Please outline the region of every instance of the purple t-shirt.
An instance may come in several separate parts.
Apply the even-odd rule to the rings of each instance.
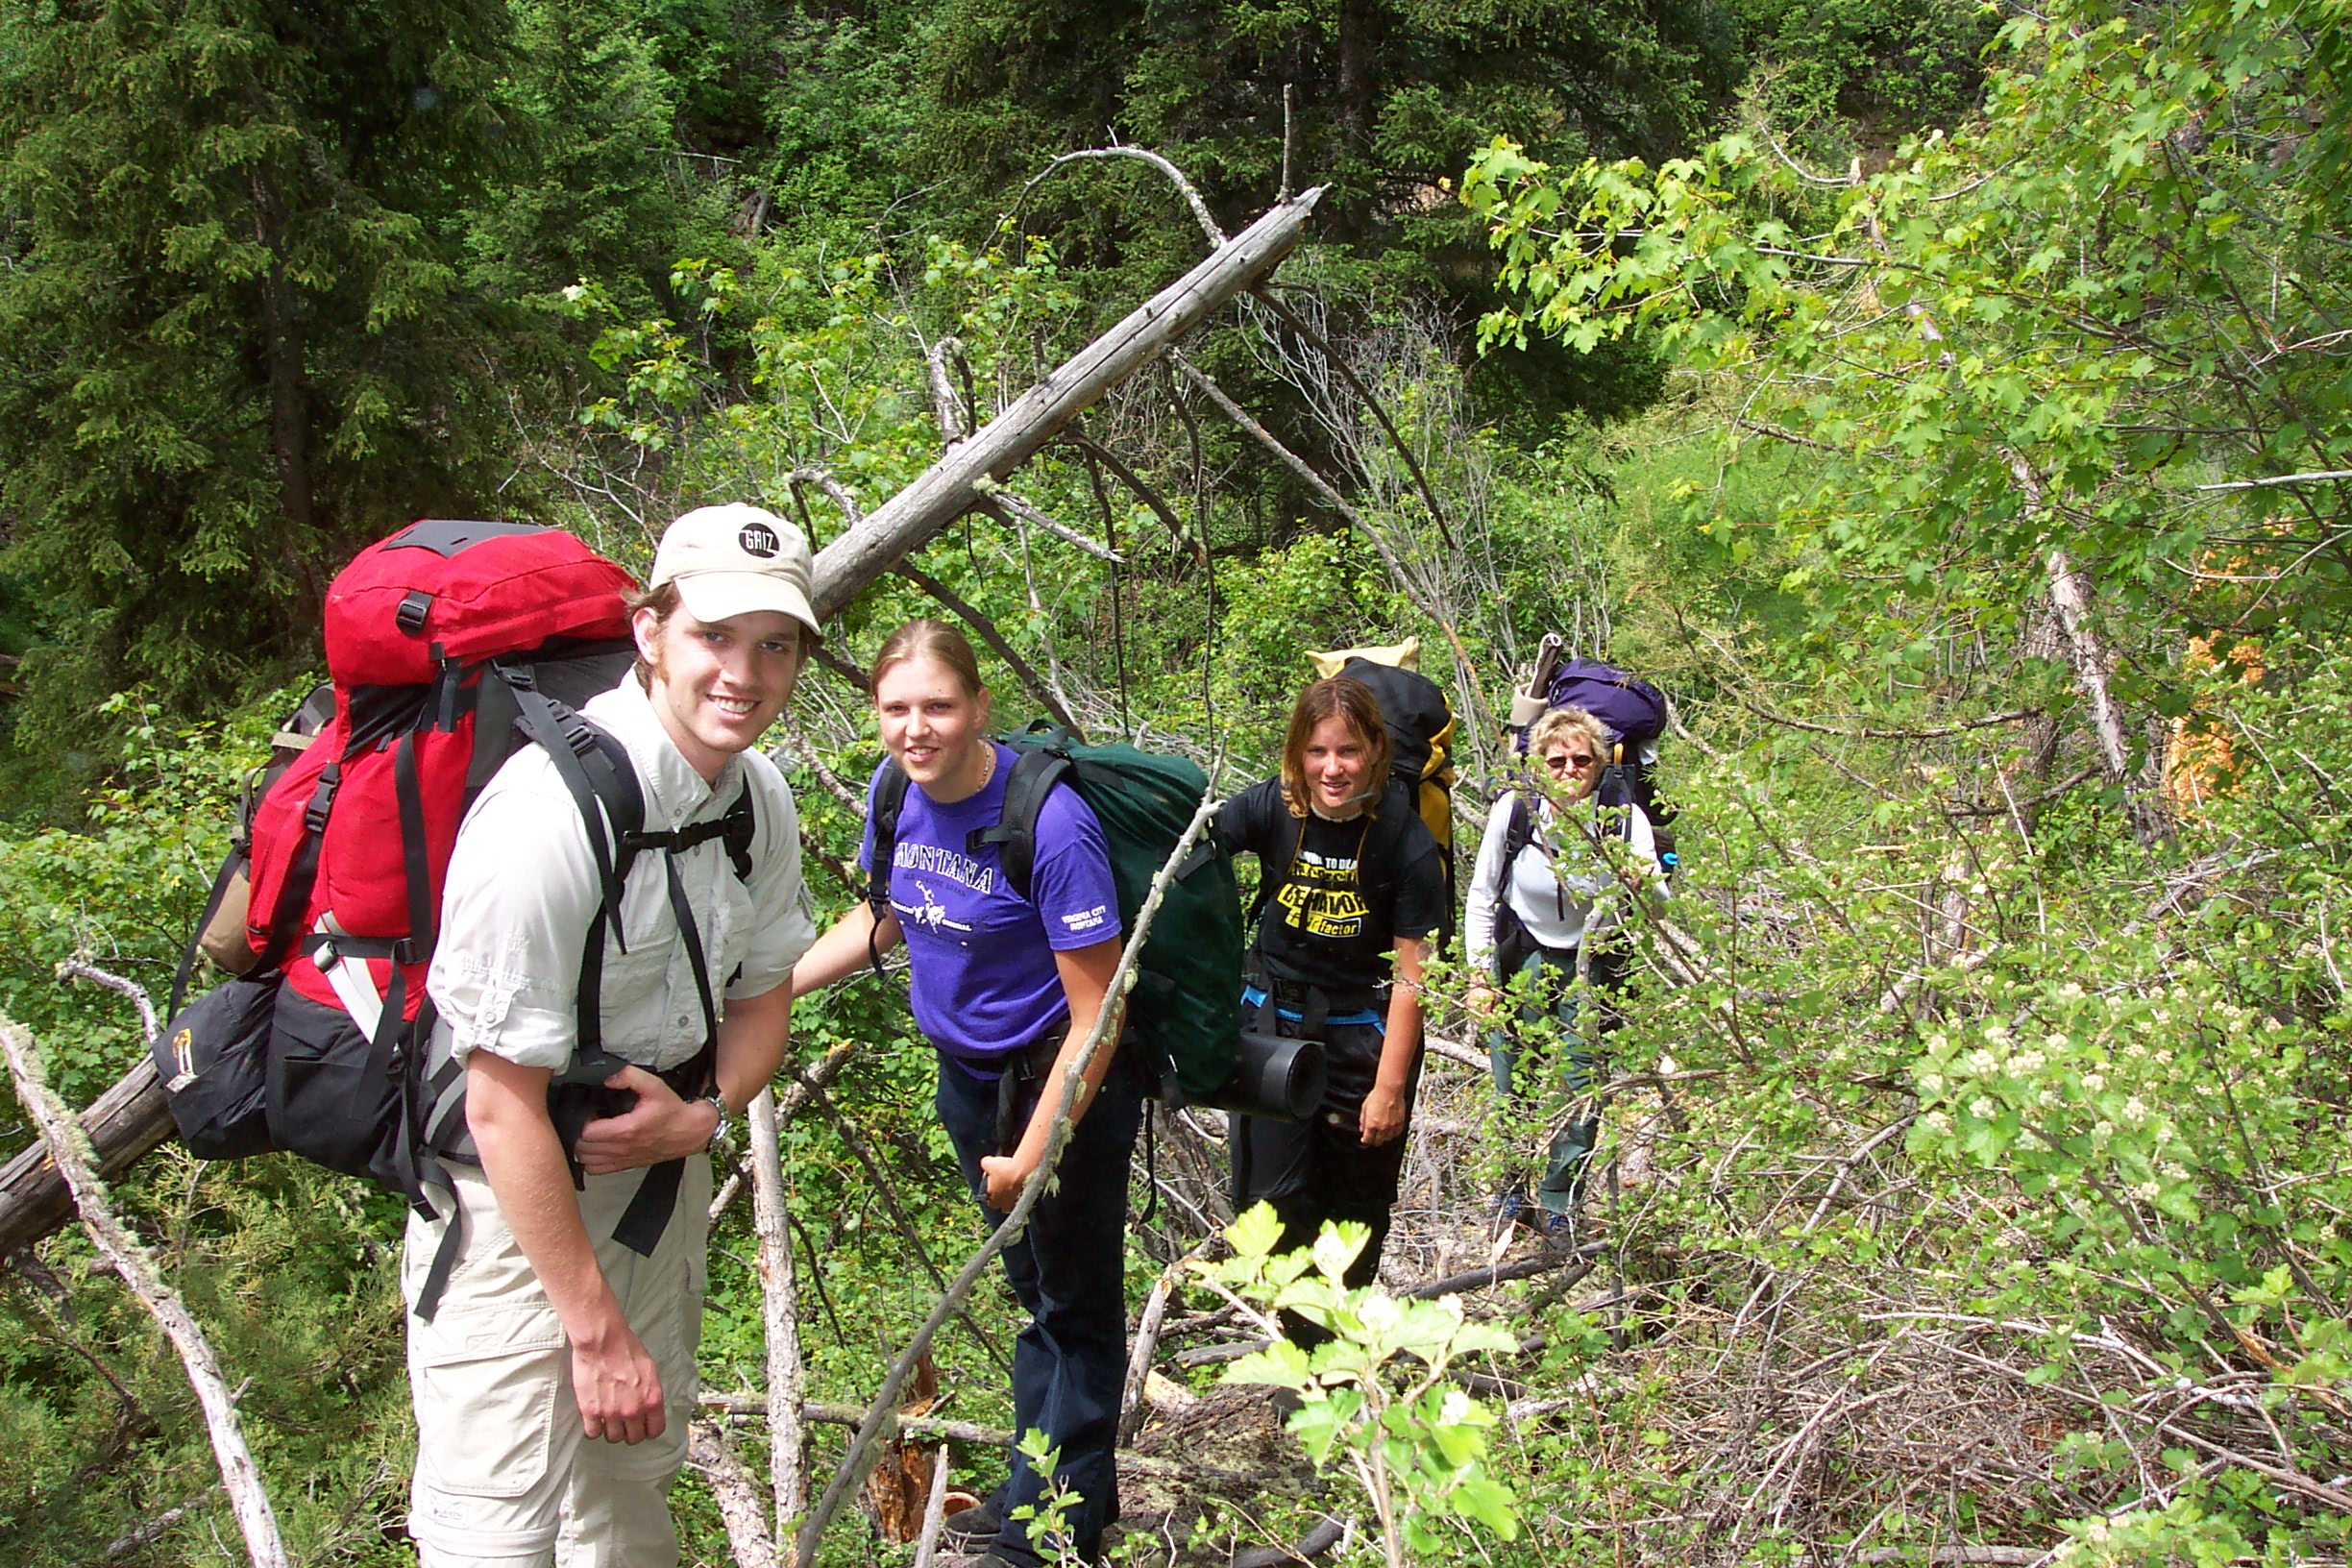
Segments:
[[[988,785],[968,798],[943,807],[911,783],[900,808],[889,892],[910,953],[913,1017],[927,1038],[942,1049],[984,1067],[1007,1051],[1032,1043],[1068,1010],[1053,953],[1119,938],[1122,926],[1104,837],[1094,815],[1071,788],[1054,788],[1044,799],[1038,823],[1031,900],[1023,899],[1005,875],[998,845],[968,851],[970,833],[999,822],[1016,752],[997,744],[995,769]],[[859,855],[861,866],[870,870],[874,850],[870,823]],[[869,791],[870,809],[883,772],[878,769]]]

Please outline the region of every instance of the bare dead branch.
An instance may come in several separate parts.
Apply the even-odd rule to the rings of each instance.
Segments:
[[[1212,247],[1222,247],[1228,241],[1195,187],[1176,165],[1159,154],[1139,147],[1115,146],[1104,148],[1080,150],[1059,155],[1026,184],[1015,204],[1017,209],[1041,182],[1062,166],[1086,160],[1132,159],[1147,163],[1164,175],[1179,190]],[[1286,178],[1278,203],[1288,199],[1288,183]]]
[[[1237,1553],[1232,1557],[1230,1568],[1286,1568],[1289,1564],[1309,1562],[1335,1547],[1347,1533],[1349,1522],[1326,1518],[1318,1523],[1291,1547],[1253,1548]]]
[[[1585,1277],[1603,1247],[1598,1243],[1589,1243],[1571,1254],[1539,1257],[1507,1264],[1498,1264],[1448,1276],[1404,1292],[1404,1299],[1434,1300],[1447,1295],[1562,1271],[1564,1278],[1556,1288],[1563,1288]]]
[[[808,736],[796,725],[787,721],[782,728],[787,742],[828,792],[862,821],[866,815],[866,801],[827,765]]]
[[[961,365],[965,354],[960,340],[952,335],[943,335],[930,346],[925,355],[935,415],[941,432],[943,448],[951,448],[968,437],[977,410],[967,411],[948,375],[948,362],[951,357]]]
[[[1124,564],[1124,557],[1108,547],[1056,521],[1039,507],[1000,486],[984,488],[985,496],[979,506],[998,516],[997,507],[1028,524],[1039,527],[1098,558],[1115,564]]]
[[[5,1053],[20,1103],[35,1121],[94,1244],[155,1318],[179,1354],[201,1407],[222,1478],[248,1552],[257,1568],[285,1568],[287,1561],[272,1507],[242,1431],[233,1397],[203,1330],[177,1292],[166,1285],[142,1244],[121,1223],[95,1170],[95,1157],[77,1119],[48,1087],[31,1035],[0,1017],[0,1051]]]
[[[812,1099],[838,1138],[859,1163],[918,1262],[936,1289],[944,1292],[948,1286],[900,1195],[897,1187],[855,1126],[821,1088],[812,1086]],[[958,1306],[958,1317],[999,1368],[1009,1376],[1013,1364],[995,1339],[967,1307]]]
[[[1286,322],[1322,355],[1379,423],[1414,481],[1443,543],[1450,550],[1458,549],[1444,512],[1425,472],[1382,404],[1340,354],[1271,291],[1262,286],[1253,291],[1253,297]]]
[[[845,656],[834,649],[829,642],[815,642],[812,656],[849,684],[860,694],[870,690],[870,678],[867,672]]]
[[[143,1041],[152,1047],[159,1034],[160,1028],[152,1001],[146,990],[135,982],[90,965],[83,955],[58,964],[56,973],[59,980],[79,979],[116,991],[132,1000],[140,1017]]]
[[[981,479],[1008,476],[1110,389],[1154,359],[1216,308],[1269,274],[1296,245],[1322,189],[1318,186],[1276,207],[1052,372],[862,523],[825,547],[815,562],[814,601],[821,618],[834,614],[894,561],[920,546],[975,503]]]
[[[771,1542],[785,1538],[791,1522],[805,1505],[804,1442],[797,1410],[804,1396],[804,1375],[797,1328],[797,1286],[788,1231],[788,1213],[781,1164],[777,1107],[772,1087],[763,1086],[747,1110],[748,1154],[753,1179],[757,1266],[763,1292],[768,1388],[771,1392],[770,1468],[774,1523]]]
[[[1062,1074],[1044,1156],[1025,1183],[1011,1213],[966,1264],[894,1361],[838,1471],[803,1523],[797,1540],[796,1568],[811,1568],[821,1534],[850,1490],[862,1483],[885,1431],[897,1423],[897,1403],[908,1377],[949,1314],[958,1309],[990,1262],[1023,1228],[1058,1165],[1070,1133],[1072,1113],[1085,1070],[1103,1047],[1122,1009],[1106,1001],[1076,1056]],[[1157,874],[1138,913],[1105,993],[1123,1002],[1137,970],[1136,960],[1177,869],[1187,858],[1220,803],[1213,787],[1205,794],[1185,832]]]
[[[864,521],[864,516],[854,497],[829,471],[812,467],[797,467],[787,474],[787,480],[796,493],[804,487],[814,487],[826,496],[844,514],[845,526],[853,529]]]
[[[1983,728],[2022,722],[2044,716],[2041,708],[2010,710],[1945,725],[1911,727],[1836,726],[1799,719],[1773,711],[1745,697],[1736,697],[1739,705],[1776,726],[1850,739],[1923,740],[1947,738]]]
[[[1060,438],[1097,459],[1154,512],[1177,543],[1191,551],[1197,561],[1206,562],[1207,551],[1205,542],[1189,534],[1165,498],[1107,447],[1074,428],[1063,431]]]
[[[1009,1430],[927,1415],[899,1414],[898,1427],[907,1436],[943,1438],[986,1447],[1003,1447],[1012,1444],[1016,1435]],[[735,1416],[766,1416],[769,1408],[765,1395],[704,1391],[698,1396],[698,1407]],[[808,1401],[801,1405],[803,1421],[838,1426],[858,1427],[868,1414],[862,1408],[836,1403]]]
[[[778,1098],[776,1114],[779,1124],[788,1121],[810,1102],[811,1086],[829,1087],[865,1049],[861,1041],[845,1041],[833,1047],[812,1066],[797,1071],[796,1079]],[[714,1196],[707,1215],[714,1223],[731,1203],[749,1173],[750,1159],[748,1153]]]
[[[198,1505],[192,1501],[170,1507],[108,1545],[102,1556],[102,1560],[110,1562],[128,1556],[167,1533],[194,1512]]]
[[[935,1453],[932,1478],[913,1568],[931,1568],[943,1520],[949,1470],[949,1448],[943,1443]]]
[[[776,1568],[778,1557],[774,1540],[766,1524],[767,1509],[759,1487],[739,1457],[734,1454],[718,1423],[698,1418],[691,1425],[688,1462],[707,1480],[720,1510],[735,1562],[742,1568]]]

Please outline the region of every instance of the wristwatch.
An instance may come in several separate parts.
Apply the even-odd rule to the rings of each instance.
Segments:
[[[718,1120],[705,1147],[706,1151],[717,1148],[723,1139],[731,1125],[732,1117],[727,1102],[720,1090],[714,1090],[700,1098],[714,1107],[718,1114]]]

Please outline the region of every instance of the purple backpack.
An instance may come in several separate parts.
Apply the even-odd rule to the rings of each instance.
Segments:
[[[1556,633],[1543,639],[1530,690],[1515,694],[1510,716],[1514,753],[1525,756],[1531,728],[1543,713],[1565,707],[1579,707],[1597,717],[1623,749],[1622,758],[1612,758],[1596,789],[1604,804],[1638,803],[1652,818],[1654,828],[1672,819],[1671,809],[1661,809],[1641,751],[1660,737],[1667,726],[1667,700],[1656,686],[1598,660],[1559,657],[1560,640]]]
[[[1581,658],[1560,659],[1557,634],[1543,639],[1531,690],[1515,697],[1511,718],[1515,752],[1525,755],[1529,731],[1543,712],[1572,706],[1590,712],[1609,729],[1612,739],[1626,747],[1628,762],[1635,759],[1641,747],[1657,740],[1667,726],[1666,699],[1657,687],[1601,661]],[[1541,701],[1530,700],[1538,692]]]

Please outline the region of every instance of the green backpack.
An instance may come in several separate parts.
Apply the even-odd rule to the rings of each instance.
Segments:
[[[1175,1105],[1217,1100],[1231,1093],[1241,1064],[1239,998],[1243,943],[1241,913],[1232,860],[1210,828],[1179,867],[1154,917],[1129,997],[1128,1027],[1141,1040],[1158,1081],[1156,1095]],[[1008,777],[1004,811],[997,825],[973,831],[970,850],[995,843],[1011,885],[1026,899],[1030,894],[1038,817],[1049,790],[1066,782],[1093,812],[1104,833],[1124,929],[1131,932],[1153,880],[1182,837],[1209,785],[1203,770],[1187,759],[1147,753],[1126,744],[1090,745],[1060,726],[1041,721],[1003,741],[1019,754]],[[898,815],[909,780],[894,763],[888,763],[875,796],[872,861],[867,895],[878,920],[889,911],[888,885]]]

